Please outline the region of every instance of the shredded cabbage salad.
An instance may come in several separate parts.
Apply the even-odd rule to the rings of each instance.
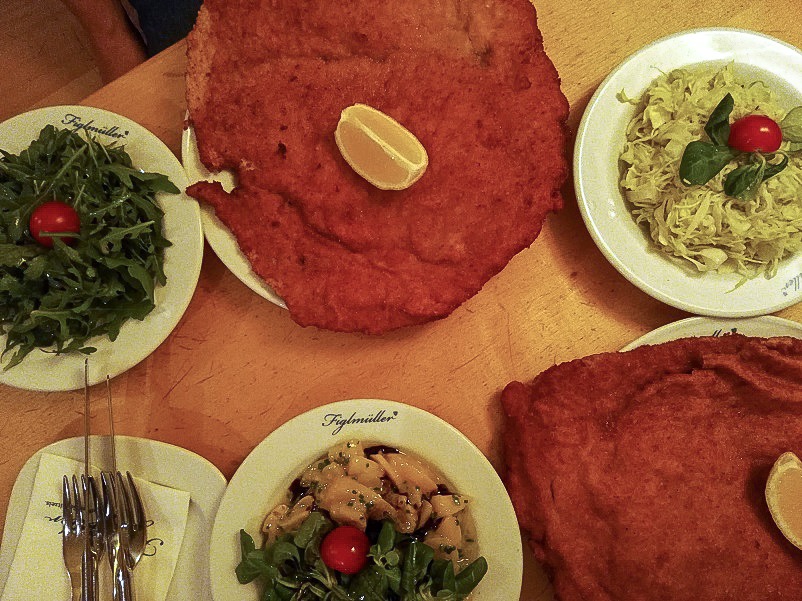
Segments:
[[[626,144],[620,158],[623,164],[621,184],[636,222],[647,227],[652,240],[662,252],[686,260],[702,272],[737,273],[743,276],[740,283],[761,274],[768,278],[776,275],[780,260],[802,249],[802,156],[798,153],[791,154],[788,166],[779,174],[765,181],[754,198],[746,201],[727,196],[723,191],[723,180],[727,173],[741,164],[737,160],[704,185],[686,187],[679,178],[679,165],[686,145],[693,140],[705,139],[704,127],[714,108],[728,91],[734,98],[733,120],[754,113],[767,115],[779,123],[786,113],[778,106],[773,92],[762,82],[739,83],[731,64],[719,69],[679,69],[658,77],[638,100],[623,99],[637,105],[639,109],[626,130]],[[788,150],[788,142],[783,142],[782,150]]]

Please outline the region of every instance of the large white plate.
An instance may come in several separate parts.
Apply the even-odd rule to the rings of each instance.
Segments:
[[[101,382],[108,375],[113,377],[129,369],[145,358],[162,343],[178,323],[193,296],[202,264],[203,242],[198,203],[181,192],[177,194],[161,193],[156,197],[164,212],[164,235],[173,244],[165,251],[164,266],[167,282],[165,286],[156,288],[156,307],[143,321],[129,320],[123,325],[117,339],[113,343],[105,336],[91,339],[88,344],[98,349],[89,358],[89,385]],[[45,125],[75,129],[81,123],[103,143],[117,142],[124,145],[135,166],[143,170],[165,174],[182,191],[187,185],[187,179],[180,163],[165,144],[147,129],[124,117],[101,109],[79,106],[54,106],[27,112],[0,124],[0,147],[16,154],[29,146]],[[28,390],[55,391],[75,390],[83,386],[84,355],[77,354],[59,355],[36,350],[28,355],[21,364],[7,371],[0,371],[0,383]],[[5,347],[5,337],[0,337],[0,346]]]
[[[629,97],[639,97],[653,80],[663,72],[701,63],[722,65],[733,62],[739,76],[752,81],[763,80],[775,91],[782,108],[789,109],[802,104],[802,53],[799,49],[767,36],[739,29],[700,29],[680,33],[658,40],[635,53],[613,70],[594,93],[580,123],[574,155],[574,182],[580,210],[592,237],[604,255],[622,275],[646,293],[668,304],[692,313],[722,317],[744,317],[771,313],[797,302],[802,298],[802,253],[782,262],[776,276],[769,280],[758,276],[735,289],[740,277],[736,274],[696,273],[652,248],[646,234],[636,225],[626,205],[619,186],[620,171],[618,158],[625,142],[625,128],[637,109],[630,104],[621,102],[615,96],[623,90]]]
[[[201,215],[204,235],[213,251],[235,276],[249,288],[264,298],[285,309],[287,305],[264,280],[254,272],[249,261],[240,248],[236,238],[231,232],[216,216],[212,208],[201,205]],[[191,184],[200,181],[219,181],[226,191],[231,191],[235,185],[235,179],[232,173],[226,171],[215,173],[208,171],[201,161],[194,132],[190,126],[184,129],[182,140],[182,160],[184,168]]]
[[[767,337],[786,336],[798,338],[802,338],[802,324],[794,321],[773,316],[763,316],[751,318],[740,319],[734,318],[722,318],[692,317],[668,324],[652,331],[637,339],[620,350],[627,351],[640,346],[658,344],[682,338],[706,336],[723,336],[736,333],[756,337]]]
[[[258,532],[264,516],[276,504],[290,484],[305,467],[339,441],[357,439],[380,443],[416,454],[438,469],[456,490],[471,497],[480,553],[488,560],[488,572],[470,598],[475,601],[515,601],[519,600],[522,578],[522,551],[520,533],[511,501],[498,475],[483,454],[462,434],[444,421],[420,409],[391,401],[361,399],[338,402],[315,409],[296,417],[273,432],[249,454],[232,478],[220,504],[212,532],[209,552],[212,594],[214,601],[256,601],[259,597],[257,584],[240,585],[234,571],[240,559],[239,532],[243,528],[258,540]],[[367,420],[357,424],[352,420]]]
[[[167,601],[210,600],[207,564],[208,537],[218,505],[226,486],[226,480],[216,467],[203,458],[185,449],[158,441],[124,436],[116,436],[117,465],[143,479],[190,493],[190,504],[185,533],[172,582],[167,597]],[[80,461],[84,460],[84,439],[80,437],[58,441],[40,450],[25,463],[16,480],[9,501],[0,553],[0,594],[5,586],[26,515],[41,454],[48,453]],[[109,469],[108,456],[110,452],[107,437],[92,436],[91,443],[92,463],[101,469]]]

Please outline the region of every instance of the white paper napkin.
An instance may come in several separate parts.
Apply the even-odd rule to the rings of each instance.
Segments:
[[[62,476],[83,473],[83,465],[79,462],[43,452],[37,471],[30,502],[1,601],[64,601],[70,598],[69,578],[62,556],[62,527],[61,522]],[[133,585],[141,601],[164,601],[173,576],[186,527],[190,498],[190,493],[134,478],[148,519],[148,544],[144,555],[133,573]],[[111,600],[111,577],[108,559],[105,554],[101,561],[99,600]]]

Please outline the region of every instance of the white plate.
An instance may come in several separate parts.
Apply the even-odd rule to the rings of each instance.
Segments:
[[[118,466],[144,479],[162,485],[189,492],[191,497],[185,533],[172,582],[167,597],[167,601],[210,600],[207,565],[208,557],[208,537],[218,505],[226,486],[226,480],[216,467],[203,458],[185,449],[158,441],[117,435],[116,444]],[[41,454],[48,453],[80,461],[84,459],[84,439],[80,437],[58,441],[40,450],[25,463],[16,480],[9,501],[0,553],[0,594],[4,588],[22,530]],[[108,437],[93,437],[91,443],[92,463],[100,468],[108,468]]]
[[[264,516],[276,504],[290,484],[305,467],[339,441],[357,439],[380,443],[416,454],[438,469],[456,490],[473,498],[472,514],[476,523],[479,551],[488,561],[488,572],[470,598],[474,601],[515,601],[519,600],[522,578],[522,546],[517,520],[509,497],[500,479],[487,459],[464,435],[442,420],[420,409],[391,401],[362,399],[338,402],[315,409],[296,417],[273,432],[249,454],[231,480],[221,502],[213,528],[209,553],[212,594],[214,601],[256,601],[259,597],[257,584],[240,585],[233,571],[240,560],[239,531],[244,528],[258,541],[258,532]],[[335,419],[347,421],[363,419],[366,423],[336,423]]]
[[[711,336],[723,336],[736,333],[748,336],[764,337],[788,336],[802,339],[802,324],[794,321],[773,316],[762,316],[752,318],[738,319],[695,317],[684,319],[666,325],[652,331],[630,343],[620,350],[627,351],[643,345],[652,345],[688,337]]]
[[[621,274],[646,293],[670,305],[695,314],[723,317],[744,317],[770,313],[798,302],[802,297],[802,253],[782,262],[776,276],[769,280],[759,276],[734,289],[739,279],[738,274],[695,273],[652,248],[646,234],[637,226],[626,205],[620,187],[619,155],[625,144],[625,129],[637,109],[630,104],[621,102],[615,96],[623,90],[630,97],[640,97],[651,82],[664,72],[701,63],[723,65],[733,61],[740,77],[766,82],[776,93],[781,106],[786,109],[802,105],[802,53],[799,49],[764,35],[737,29],[700,29],[680,33],[658,40],[635,53],[613,70],[594,93],[580,123],[574,155],[574,183],[580,210],[592,237],[604,255]]]
[[[89,358],[89,385],[98,383],[108,375],[113,377],[129,369],[145,358],[163,342],[180,320],[192,297],[198,280],[202,261],[203,241],[198,203],[181,192],[177,194],[161,193],[156,197],[164,212],[164,235],[173,245],[165,250],[164,266],[167,282],[165,286],[156,288],[156,307],[143,321],[129,320],[123,325],[117,339],[113,343],[105,336],[91,339],[88,343],[98,349]],[[182,191],[187,185],[186,175],[179,162],[166,145],[151,132],[129,119],[105,110],[80,106],[54,106],[27,112],[0,124],[0,147],[15,154],[28,147],[45,125],[76,129],[79,123],[92,128],[92,132],[104,145],[115,141],[124,145],[135,166],[143,170],[165,174]],[[55,391],[75,390],[83,387],[84,354],[56,355],[34,349],[18,366],[6,371],[0,371],[0,383],[28,390]],[[5,346],[5,337],[0,337],[0,345]]]
[[[223,263],[240,281],[257,294],[279,306],[286,309],[286,304],[264,280],[254,272],[249,261],[239,247],[236,238],[226,226],[217,218],[212,208],[201,204],[201,216],[204,234],[210,246]],[[225,171],[214,173],[208,171],[201,161],[193,128],[184,129],[182,140],[182,162],[190,184],[200,181],[219,181],[225,190],[230,192],[235,186],[234,174]]]

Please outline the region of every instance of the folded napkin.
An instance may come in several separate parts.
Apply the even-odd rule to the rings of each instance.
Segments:
[[[31,499],[5,587],[0,601],[64,601],[70,599],[69,577],[62,558],[62,475],[83,474],[83,463],[43,452],[36,474]],[[144,555],[133,572],[133,585],[139,599],[149,601],[165,601],[186,529],[190,498],[190,493],[134,478],[145,509],[148,528],[148,545]],[[104,554],[100,564],[100,601],[111,600],[111,577],[108,557]]]

